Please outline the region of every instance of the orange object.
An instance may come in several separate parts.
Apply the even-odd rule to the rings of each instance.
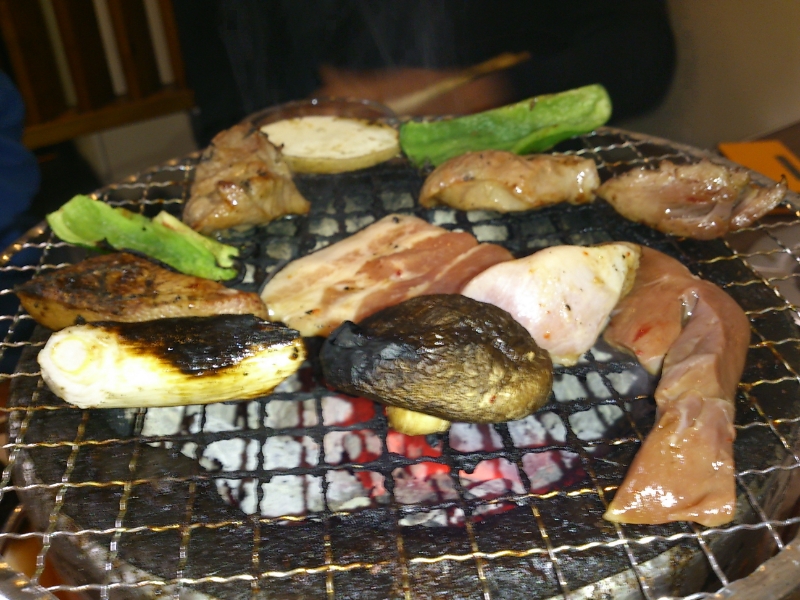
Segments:
[[[790,189],[796,192],[800,192],[800,159],[779,140],[764,140],[760,141],[729,143],[720,143],[718,147],[721,153],[729,159],[773,179],[778,182],[785,175]]]

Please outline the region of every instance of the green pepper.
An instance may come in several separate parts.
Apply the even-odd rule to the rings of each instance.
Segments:
[[[238,272],[233,260],[239,253],[237,248],[226,245],[201,235],[163,211],[152,220],[142,215],[120,208],[116,208],[84,195],[77,195],[56,211],[47,215],[47,222],[58,237],[67,242],[88,247],[97,247],[103,241],[114,248],[142,253],[170,266],[183,273],[215,280],[224,280],[234,278]]]
[[[513,104],[471,115],[435,121],[410,121],[401,125],[399,138],[402,150],[415,165],[421,166],[428,162],[436,166],[453,157],[469,152],[489,149],[504,150],[520,154],[544,151],[561,141],[577,135],[589,132],[606,123],[611,115],[611,102],[607,92],[603,86],[595,84],[555,94],[541,95]]]

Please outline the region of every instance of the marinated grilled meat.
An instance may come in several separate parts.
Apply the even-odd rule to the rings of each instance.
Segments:
[[[604,199],[625,218],[642,223],[668,234],[699,239],[712,239],[751,225],[782,201],[787,191],[785,180],[771,187],[761,187],[752,183],[747,171],[734,169],[703,160],[697,164],[676,165],[669,161],[662,161],[657,169],[637,168],[605,182],[597,191],[597,195]]]
[[[607,342],[632,352],[653,373],[664,363],[655,395],[658,412],[655,426],[644,441],[605,515],[608,520],[628,523],[655,524],[679,520],[695,521],[709,527],[726,523],[733,519],[736,500],[733,457],[735,394],[742,374],[750,340],[750,324],[746,315],[734,300],[714,284],[696,277],[676,260],[654,250],[643,247],[641,262],[632,290],[616,309],[605,335]]]
[[[507,311],[526,328],[540,346],[549,352],[554,364],[574,365],[582,354],[591,348],[606,325],[612,310],[631,287],[638,264],[640,248],[634,244],[619,242],[590,247],[570,246],[557,246],[546,248],[527,257],[493,266],[477,276],[464,287],[462,293],[476,300],[493,304]]]
[[[266,307],[257,294],[230,289],[216,282],[171,271],[140,257],[127,253],[114,253],[92,257],[73,265],[38,275],[14,290],[25,310],[39,323],[53,330],[58,330],[74,324],[79,320],[92,322],[105,320],[127,322],[186,316],[208,316],[218,314],[252,314],[262,318],[267,316]]]
[[[536,410],[546,402],[552,386],[552,364],[546,352],[539,347],[527,331],[502,309],[455,294],[419,296],[382,310],[358,324],[347,321],[331,334],[323,345],[320,356],[324,376],[328,385],[346,393],[366,397],[390,406],[431,415],[443,420],[479,423],[499,422],[523,418]]]
[[[66,401],[82,408],[96,408],[172,406],[249,399],[267,395],[282,381],[298,369],[307,355],[299,333],[282,325],[262,320],[252,315],[220,315],[208,317],[183,317],[131,323],[98,322],[71,326],[54,333],[38,356],[43,379],[54,393]]]
[[[279,217],[289,214],[306,214],[310,209],[310,204],[298,191],[292,179],[292,174],[277,148],[260,132],[247,125],[237,125],[218,134],[204,152],[196,169],[190,197],[184,208],[183,220],[195,230],[205,233],[236,227],[249,227],[267,223]]]
[[[305,336],[325,336],[346,320],[359,321],[383,308],[419,295],[457,293],[473,277],[488,267],[514,258],[507,250],[495,244],[480,244],[470,233],[450,232],[416,217],[400,214],[387,216],[345,239],[290,263],[271,279],[260,295],[269,308],[271,319],[283,322],[299,331]]]
[[[439,166],[427,177],[420,194],[420,205],[427,207],[443,204],[462,210],[474,210],[481,209],[507,212],[528,210],[562,202],[578,204],[594,201],[594,191],[601,184],[594,160],[572,156],[537,154],[526,156],[519,156],[511,152],[488,150],[469,153],[451,159]]]

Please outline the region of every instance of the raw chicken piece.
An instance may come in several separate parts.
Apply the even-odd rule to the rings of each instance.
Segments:
[[[607,323],[612,310],[631,287],[639,258],[639,247],[629,243],[619,242],[590,247],[570,246],[558,246],[547,248],[527,257],[491,267],[470,281],[461,293],[476,300],[496,305],[507,311],[528,330],[538,345],[549,352],[554,364],[574,365],[582,354],[591,348]]]
[[[295,187],[290,169],[283,160],[278,149],[260,132],[245,125],[237,125],[216,135],[205,151],[197,167],[190,197],[184,208],[183,220],[194,229],[204,234],[233,227],[248,227],[267,223],[286,214],[305,214],[310,210],[310,204]]]
[[[610,344],[632,351],[647,369],[656,374],[663,359],[661,378],[655,393],[658,410],[656,425],[643,443],[605,515],[606,519],[624,523],[655,524],[678,520],[692,520],[707,526],[715,526],[731,521],[735,508],[735,488],[733,459],[734,421],[734,398],[744,365],[750,338],[749,320],[737,303],[716,285],[693,276],[680,262],[643,246],[640,265],[632,291],[617,307],[604,337]]]
[[[751,183],[749,174],[743,170],[735,170],[703,160],[696,164],[676,165],[668,161],[661,162],[657,169],[637,168],[607,181],[597,189],[597,195],[607,201],[625,218],[642,223],[669,234],[700,239],[713,239],[750,225],[780,203],[788,190],[785,180],[771,187],[760,187]]]
[[[641,258],[632,289],[611,312],[611,319],[604,333],[604,338],[613,345],[633,353],[640,364],[652,375],[660,374],[666,352],[682,331],[684,323],[683,319],[689,312],[689,305],[695,305],[696,298],[685,296],[687,284],[701,281],[694,277],[683,264],[646,247],[641,247]]]
[[[344,240],[292,262],[279,272],[264,288],[260,296],[268,307],[270,319],[283,322],[307,336],[326,336],[346,320],[358,322],[381,309],[420,295],[458,293],[466,282],[488,267],[513,258],[507,250],[494,244],[479,244],[471,234],[451,232],[415,217],[404,215],[389,215]]]
[[[420,205],[427,207],[443,204],[462,210],[484,209],[505,212],[528,210],[566,201],[575,204],[591,202],[594,198],[594,192],[601,182],[594,161],[576,156],[537,154],[528,156],[519,156],[511,152],[488,150],[465,154],[449,160],[435,169],[426,180],[420,193]]]

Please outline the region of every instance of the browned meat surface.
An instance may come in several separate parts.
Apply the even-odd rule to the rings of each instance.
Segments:
[[[752,183],[747,171],[730,169],[704,160],[696,164],[677,165],[665,160],[656,169],[638,168],[606,181],[597,191],[597,195],[607,201],[625,218],[642,223],[668,234],[699,239],[712,239],[752,224],[781,202],[788,188],[785,181],[770,187],[759,187]]]
[[[542,154],[526,156],[519,156],[510,152],[489,150],[465,154],[447,161],[435,169],[426,180],[420,193],[420,204],[427,207],[443,204],[462,210],[484,209],[505,212],[528,210],[566,201],[575,204],[590,202],[594,199],[594,193],[600,182],[595,163],[591,160],[573,156],[549,155]]]
[[[750,324],[746,315],[734,300],[714,284],[695,277],[679,262],[654,250],[643,247],[640,265],[632,291],[620,302],[605,333],[607,342],[632,352],[652,373],[662,372],[655,396],[658,412],[655,427],[644,441],[606,513],[606,519],[625,523],[654,524],[678,520],[691,520],[711,527],[731,521],[735,508],[735,489],[733,455],[735,393],[743,370],[750,339]]]
[[[404,215],[389,215],[345,239],[292,262],[279,272],[263,289],[261,297],[269,307],[271,319],[283,322],[307,336],[326,336],[344,321],[359,321],[383,308],[420,295],[458,293],[471,278],[490,266],[514,258],[507,250],[494,244],[479,244],[472,235],[462,232],[450,232],[416,217]]]
[[[268,141],[266,136],[248,126],[238,125],[218,134],[204,153],[197,167],[190,197],[184,209],[183,221],[203,234],[234,227],[253,226],[266,223],[287,214],[306,214],[311,206],[295,187],[290,169],[283,160],[277,148]]]
[[[129,253],[114,253],[90,258],[74,265],[38,275],[30,281],[15,288],[15,292],[27,312],[39,323],[55,331],[74,324],[79,317],[90,322],[101,320],[131,322],[171,317],[194,316],[210,316],[218,314],[252,314],[265,319],[267,314],[266,308],[257,294],[230,289],[216,282],[171,271]]]

